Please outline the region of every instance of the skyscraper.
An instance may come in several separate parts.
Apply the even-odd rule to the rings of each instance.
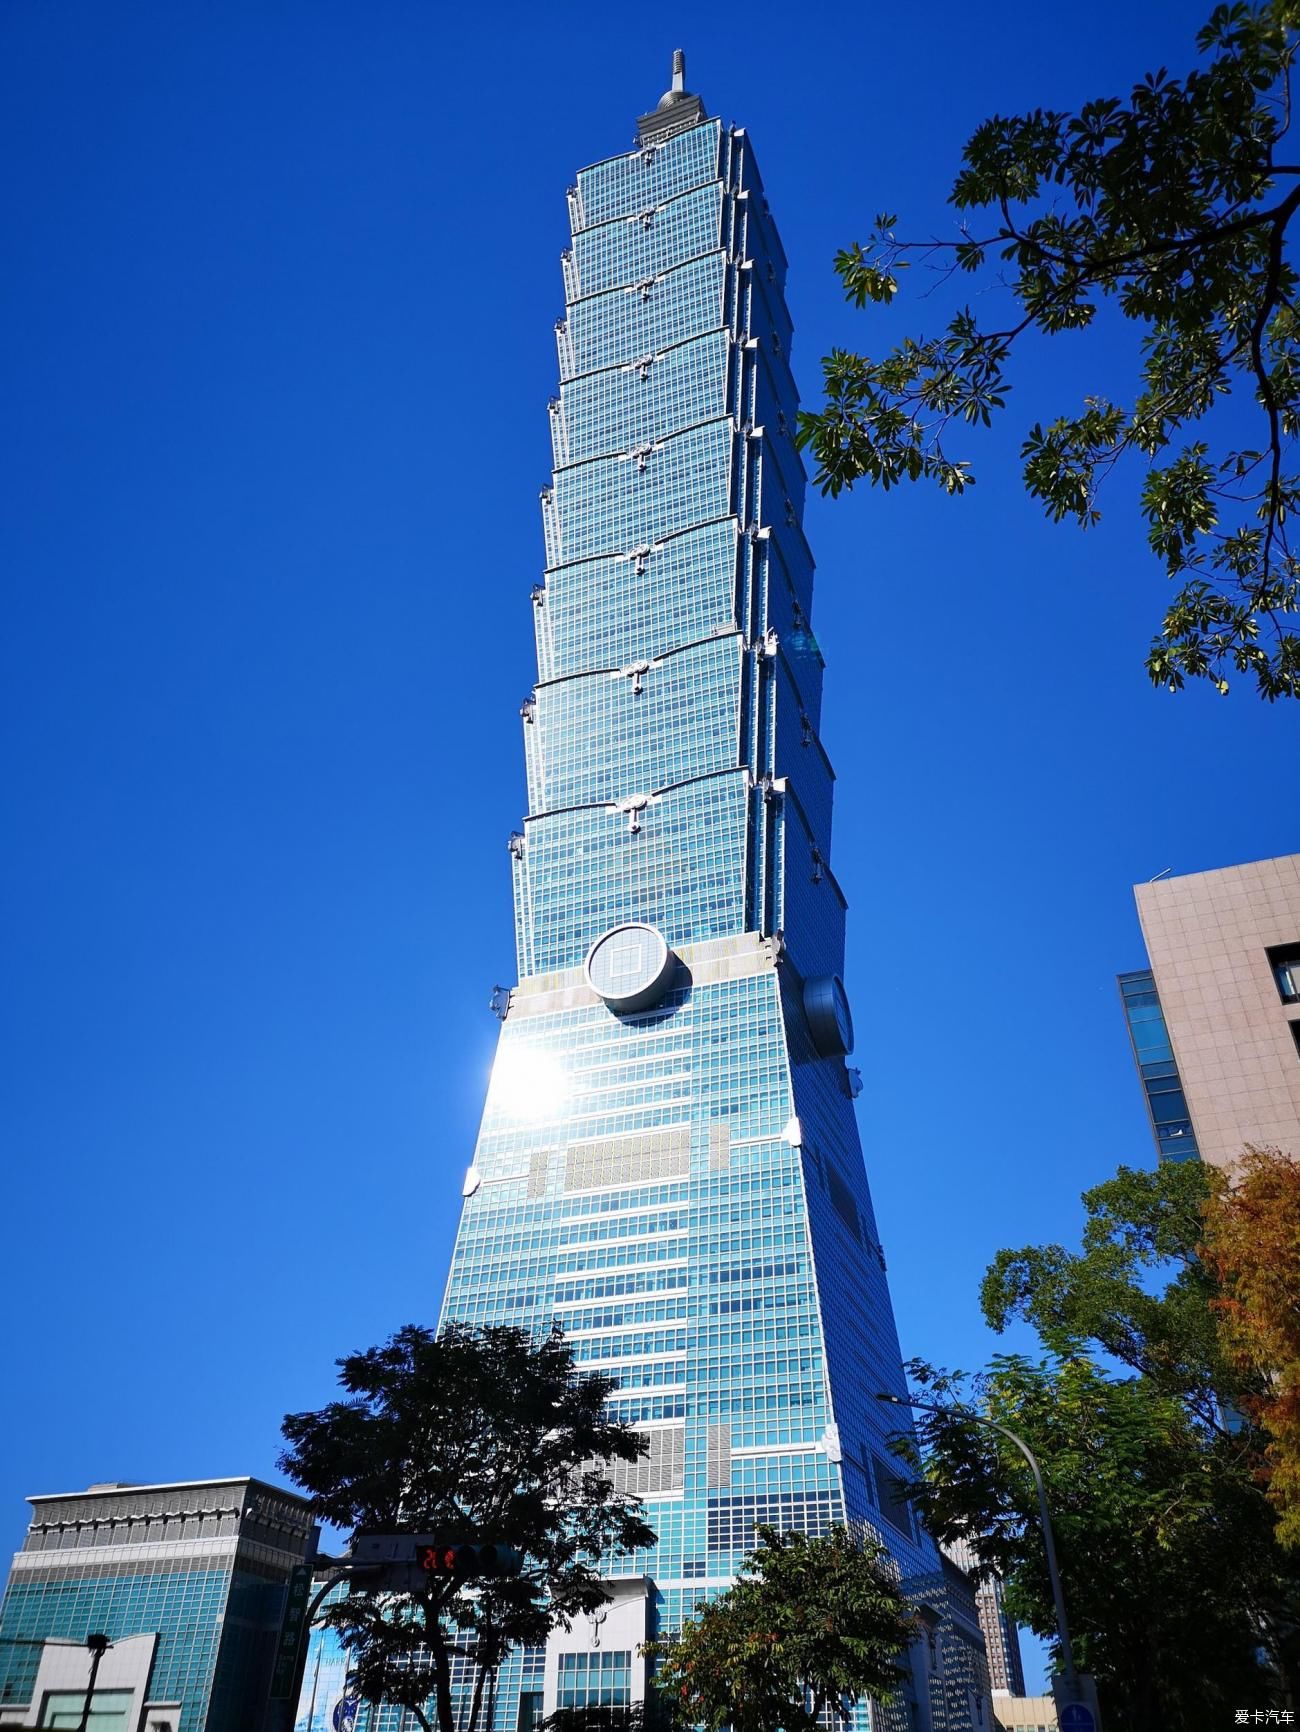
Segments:
[[[88,1725],[95,1732],[267,1732],[288,1724],[291,1694],[315,1532],[305,1498],[247,1477],[160,1485],[101,1484],[79,1493],[33,1496],[30,1529],[14,1563],[0,1611],[0,1726],[80,1727],[92,1675],[87,1633],[103,1633],[111,1642],[96,1671]]]
[[[911,1514],[888,1439],[899,1420],[872,1396],[904,1387],[886,1276],[853,1111],[852,1024],[843,984],[845,900],[830,864],[833,773],[819,735],[823,660],[812,629],[813,562],[801,528],[805,478],[797,451],[784,257],[746,132],[707,117],[676,57],[672,90],[639,122],[635,149],[583,170],[567,196],[573,241],[563,258],[566,315],[556,326],[561,388],[549,407],[555,476],[541,496],[547,571],[533,592],[539,679],[522,713],[530,806],[512,853],[519,981],[499,1008],[504,1020],[445,1295],[444,1320],[565,1326],[583,1364],[618,1376],[614,1412],[645,1431],[650,1453],[620,1479],[645,1497],[659,1546],[618,1564],[609,1607],[538,1652],[515,1655],[500,1682],[498,1726],[525,1725],[557,1705],[638,1701],[645,1684],[639,1642],[678,1625],[701,1597],[729,1582],[762,1521],[816,1533],[835,1521],[867,1522],[885,1539],[908,1586],[934,1609],[931,1636],[913,1650],[905,1701],[874,1713],[877,1728],[987,1725],[982,1648],[973,1609],[957,1617],[941,1558]]]
[[[1245,1145],[1276,1146],[1300,1160],[1300,858],[1297,854],[1142,884],[1135,891],[1150,968],[1120,977],[1120,987],[1161,1158],[1199,1157],[1220,1167],[1236,1161]]]
[[[995,1698],[1006,1696],[1021,1697],[1025,1692],[1018,1628],[1006,1610],[1004,1586],[1001,1577],[991,1573],[981,1574],[977,1551],[967,1539],[944,1543],[943,1551],[970,1578],[986,1654],[991,1688]]]

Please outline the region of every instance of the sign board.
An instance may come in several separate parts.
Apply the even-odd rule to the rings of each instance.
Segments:
[[[351,1556],[354,1561],[369,1563],[399,1563],[414,1562],[418,1542],[437,1543],[438,1536],[419,1536],[407,1533],[358,1533],[354,1535],[351,1547]]]
[[[297,1662],[303,1638],[306,1616],[311,1596],[313,1570],[310,1564],[300,1564],[293,1567],[288,1581],[284,1612],[275,1655],[269,1699],[276,1701],[288,1700],[295,1694]]]
[[[1091,1708],[1082,1703],[1070,1703],[1061,1709],[1058,1716],[1059,1732],[1097,1732],[1097,1722]]]

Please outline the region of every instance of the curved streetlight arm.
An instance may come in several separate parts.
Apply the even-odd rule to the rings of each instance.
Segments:
[[[986,1426],[995,1430],[1010,1440],[1026,1459],[1031,1469],[1036,1487],[1045,1552],[1055,1607],[1064,1676],[1072,1685],[1076,1677],[1073,1653],[1043,1477],[1037,1460],[1025,1441],[1003,1424],[964,1408],[934,1404],[881,1392],[875,1398],[892,1404],[925,1411]]]

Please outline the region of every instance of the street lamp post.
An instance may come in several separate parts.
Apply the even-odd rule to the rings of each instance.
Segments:
[[[106,1634],[96,1632],[87,1635],[85,1645],[91,1655],[90,1670],[78,1732],[87,1732],[98,1672],[104,1653],[111,1644]]]
[[[1063,1693],[1067,1701],[1090,1707],[1093,1723],[1097,1724],[1094,1696],[1090,1686],[1084,1688],[1076,1671],[1046,1492],[1038,1461],[1023,1438],[999,1422],[964,1408],[930,1403],[879,1391],[876,1399],[896,1405],[931,1412],[991,1428],[1010,1440],[1028,1462],[1033,1476],[1038,1499],[1040,1523],[1055,1609],[1065,1686]]]
[[[99,1667],[104,1653],[113,1644],[105,1633],[94,1632],[87,1635],[84,1643],[56,1637],[34,1638],[20,1638],[0,1637],[0,1641],[7,1645],[14,1645],[42,1649],[47,1646],[62,1646],[85,1647],[91,1654],[90,1672],[77,1732],[87,1732]]]

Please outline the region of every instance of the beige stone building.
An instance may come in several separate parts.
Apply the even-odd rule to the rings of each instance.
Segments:
[[[990,1687],[994,1696],[1023,1696],[1025,1684],[1017,1627],[1006,1610],[1002,1579],[995,1575],[979,1576],[978,1556],[970,1542],[959,1540],[943,1544],[942,1550],[966,1574],[972,1585],[988,1663]]]
[[[1300,1160],[1300,853],[1289,856],[1141,884],[1135,892],[1151,973],[1121,976],[1121,987],[1158,1144],[1163,1158],[1199,1157],[1220,1166],[1234,1162],[1245,1144],[1280,1147]]]
[[[1057,1732],[1058,1721],[1052,1696],[1004,1696],[994,1698],[994,1712],[1002,1732]]]

